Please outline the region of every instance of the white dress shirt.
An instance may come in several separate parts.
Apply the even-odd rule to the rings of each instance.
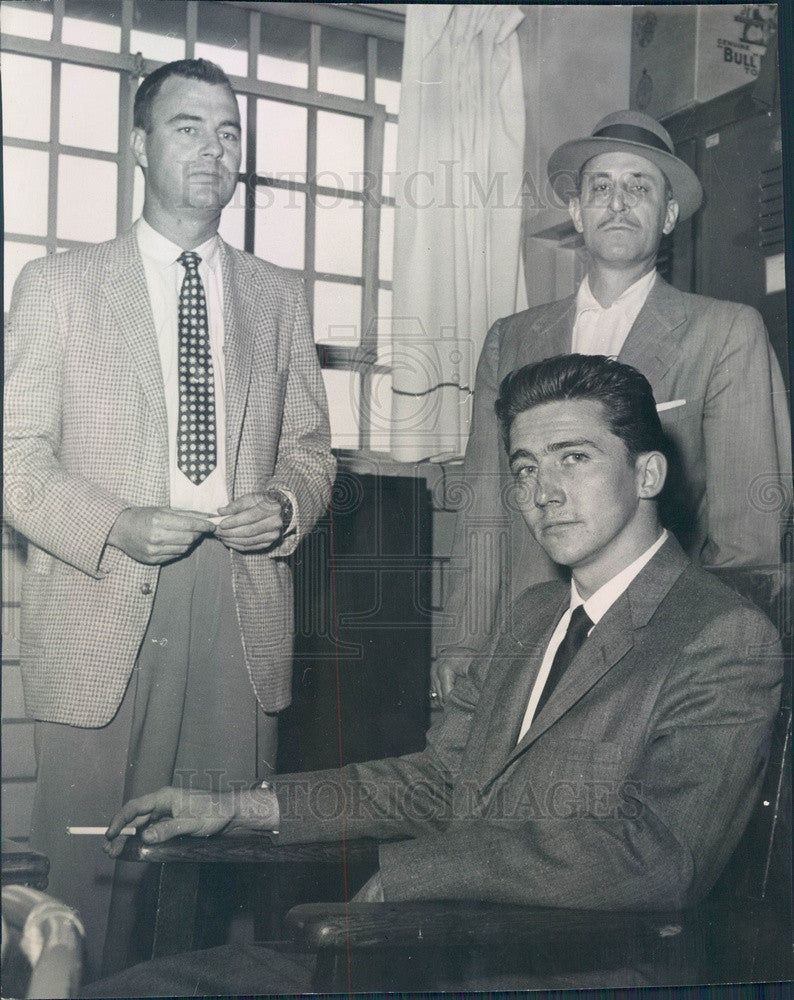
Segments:
[[[213,237],[194,250],[200,257],[199,272],[204,287],[207,306],[210,347],[213,368],[216,417],[216,467],[200,485],[194,485],[178,468],[176,447],[179,413],[178,348],[178,302],[186,268],[176,260],[184,250],[156,231],[142,217],[135,223],[135,232],[142,258],[157,337],[164,385],[168,432],[170,479],[170,503],[172,507],[214,514],[227,504],[225,438],[225,394],[223,285],[217,235]]]
[[[617,357],[648,295],[656,277],[656,270],[651,270],[628,288],[607,308],[603,308],[591,292],[588,275],[584,278],[577,293],[575,318],[572,341],[572,353]]]
[[[623,593],[643,568],[663,545],[668,536],[667,530],[663,529],[659,538],[635,560],[594,592],[587,601],[583,601],[572,578],[570,606],[561,618],[550,639],[529,699],[517,742],[521,741],[531,725],[555,655],[567,631],[573,609],[582,604],[594,627]]]

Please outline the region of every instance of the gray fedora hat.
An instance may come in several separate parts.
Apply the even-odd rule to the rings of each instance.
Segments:
[[[668,132],[651,116],[638,111],[622,110],[608,115],[597,124],[589,137],[568,141],[554,151],[549,160],[547,172],[555,192],[562,198],[569,198],[574,192],[575,184],[582,166],[590,159],[598,154],[615,151],[623,151],[642,156],[656,165],[667,177],[680,210],[679,219],[686,220],[701,206],[703,191],[700,181],[692,169],[675,155],[674,145]]]

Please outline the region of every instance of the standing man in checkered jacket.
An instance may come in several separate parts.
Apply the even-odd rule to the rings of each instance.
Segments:
[[[143,214],[131,231],[105,243],[31,262],[15,286],[6,346],[5,517],[29,542],[22,612],[21,657],[27,712],[36,720],[37,784],[30,844],[50,856],[50,891],[79,910],[87,926],[88,974],[98,973],[114,885],[112,913],[130,912],[136,873],[110,867],[96,842],[65,835],[69,825],[106,825],[124,800],[177,779],[197,788],[224,787],[274,770],[277,713],[289,704],[292,645],[292,583],[286,558],[325,510],[334,474],[326,400],[301,281],[292,274],[226,245],[217,233],[221,212],[235,192],[242,155],[238,102],[223,71],[202,59],[165,64],[142,81],[135,100],[132,152],[147,181]],[[124,936],[112,918],[107,940]]]

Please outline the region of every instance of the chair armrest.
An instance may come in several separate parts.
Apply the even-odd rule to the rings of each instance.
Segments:
[[[43,854],[21,846],[12,841],[2,840],[2,886],[18,884],[25,885],[43,891],[47,889],[49,866],[49,859]]]
[[[149,863],[187,862],[192,863],[251,863],[336,862],[371,859],[377,863],[377,841],[368,838],[341,842],[294,844],[278,844],[265,835],[242,834],[201,838],[182,836],[159,844],[146,844],[137,836],[127,838],[120,860]]]
[[[306,904],[294,907],[287,916],[287,922],[299,943],[308,948],[378,948],[386,945],[398,947],[442,945],[446,947],[478,945],[484,946],[520,944],[549,951],[559,948],[569,962],[577,941],[590,950],[616,942],[645,942],[650,949],[658,948],[658,942],[678,936],[690,928],[696,918],[691,911],[648,912],[571,910],[503,904],[451,901],[428,901],[424,902]]]
[[[287,923],[301,947],[318,951],[313,987],[316,992],[407,990],[525,989],[526,983],[555,982],[560,975],[567,985],[586,982],[588,973],[616,970],[616,984],[623,985],[619,970],[651,969],[649,981],[660,984],[690,982],[703,936],[697,919],[682,911],[666,913],[585,911],[479,903],[434,901],[417,903],[317,904],[296,906],[287,914]]]
[[[760,902],[735,901],[731,906],[708,899],[693,909],[678,911],[591,911],[449,901],[297,905],[285,919],[299,945],[319,952],[315,989],[344,991],[353,981],[356,989],[384,989],[406,984],[404,971],[412,964],[420,977],[410,987],[420,989],[452,988],[448,980],[432,978],[438,969],[455,968],[465,985],[467,968],[481,971],[489,960],[497,970],[519,969],[537,976],[581,974],[591,970],[646,969],[655,985],[757,979],[788,980],[794,971],[791,949],[791,909]],[[456,952],[465,956],[460,962],[450,958]]]

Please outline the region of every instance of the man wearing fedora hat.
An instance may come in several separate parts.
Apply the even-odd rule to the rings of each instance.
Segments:
[[[498,320],[487,334],[477,370],[472,425],[463,468],[465,506],[459,511],[443,617],[432,676],[432,697],[442,704],[457,674],[466,672],[473,660],[489,655],[510,614],[513,600],[529,585],[555,578],[559,572],[531,536],[521,530],[521,519],[511,500],[509,472],[500,449],[494,402],[503,376],[523,365],[566,352],[614,356],[640,370],[650,380],[670,445],[674,467],[662,506],[662,516],[694,561],[713,569],[776,567],[780,556],[780,506],[761,503],[763,489],[790,490],[791,448],[787,398],[779,366],[759,313],[747,306],[678,291],[663,280],[654,267],[661,238],[698,210],[704,194],[696,174],[676,155],[670,135],[656,120],[641,112],[626,110],[607,115],[588,137],[565,142],[549,157],[548,174],[556,195],[565,201],[588,254],[586,276],[574,295]]]

